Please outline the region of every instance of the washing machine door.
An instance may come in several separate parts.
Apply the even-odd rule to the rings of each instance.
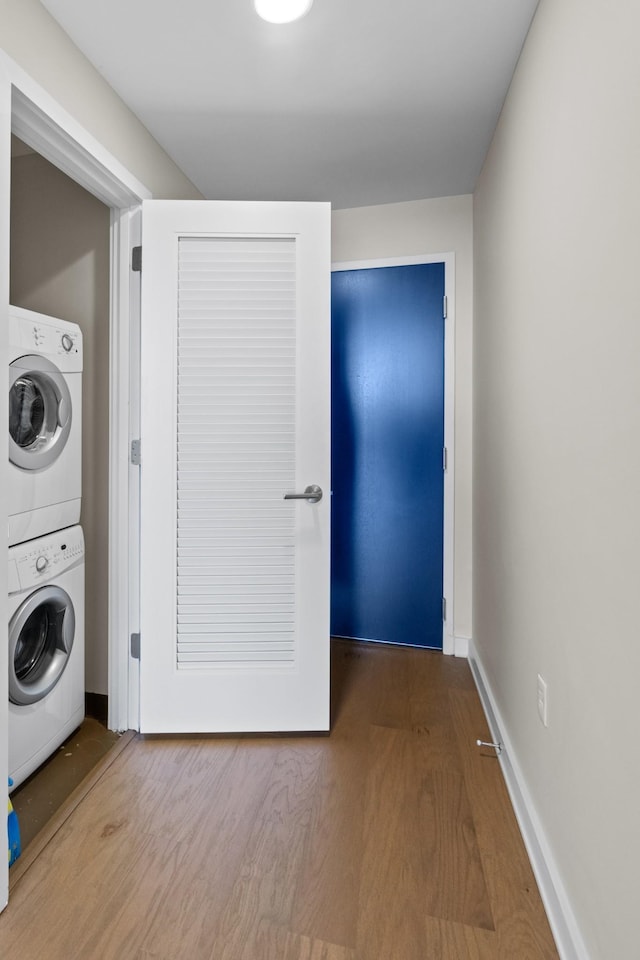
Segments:
[[[72,417],[72,403],[66,380],[54,363],[43,357],[35,355],[18,358],[9,366],[9,458],[12,463],[25,470],[37,470],[49,466],[62,452],[69,436]]]
[[[75,614],[72,600],[65,590],[55,585],[48,585],[38,589],[28,596],[15,612],[9,624],[9,698],[14,704],[23,705],[34,703],[46,697],[59,681],[68,663],[74,640],[75,628]]]

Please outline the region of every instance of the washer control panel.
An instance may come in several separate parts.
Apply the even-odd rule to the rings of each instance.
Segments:
[[[20,344],[27,352],[35,348],[36,352],[55,356],[80,354],[81,338],[79,333],[70,333],[62,329],[42,325],[35,324],[23,331]]]
[[[84,556],[84,540],[81,527],[76,526],[9,548],[9,566],[17,572],[20,590],[24,590],[48,581],[81,562]]]

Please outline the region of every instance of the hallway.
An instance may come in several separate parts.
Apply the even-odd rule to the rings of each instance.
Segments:
[[[11,892],[10,905],[0,919],[1,953],[25,960],[352,960],[555,960],[557,955],[497,762],[475,746],[475,738],[489,734],[467,663],[426,651],[336,641],[333,647],[333,723],[331,737],[134,739],[108,769]]]

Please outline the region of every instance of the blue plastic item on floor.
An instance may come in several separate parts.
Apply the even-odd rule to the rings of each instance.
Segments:
[[[13,808],[10,797],[8,797],[8,860],[10,866],[17,860],[21,853],[21,846],[19,824],[17,815]],[[13,786],[13,781],[9,777],[9,787]]]

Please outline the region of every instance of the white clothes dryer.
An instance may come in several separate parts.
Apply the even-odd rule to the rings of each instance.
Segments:
[[[78,325],[10,305],[9,312],[9,474],[8,524],[9,546],[80,522],[81,497],[82,363],[82,335]]]
[[[8,552],[9,596],[8,660],[9,672],[9,775],[17,786],[48,758],[81,723],[85,716],[84,645],[84,540],[81,526],[75,526],[10,548]]]

